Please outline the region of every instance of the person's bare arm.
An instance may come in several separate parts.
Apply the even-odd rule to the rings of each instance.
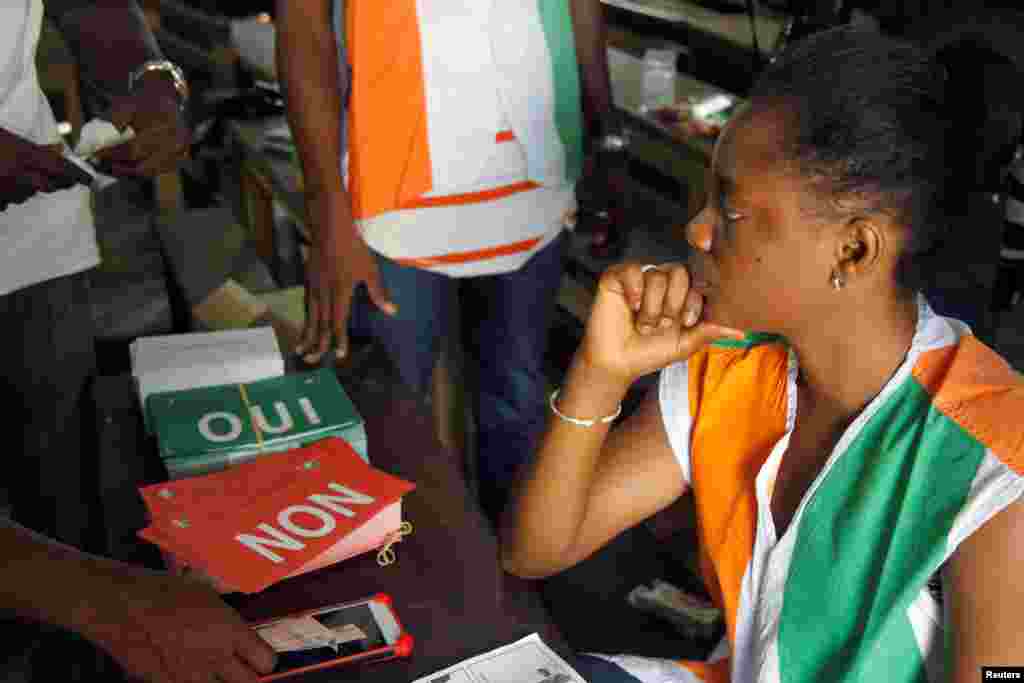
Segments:
[[[645,397],[638,411],[609,433],[607,427],[580,428],[553,418],[536,461],[524,481],[514,513],[508,515],[502,547],[504,567],[510,573],[534,579],[557,573],[585,559],[620,533],[670,505],[688,490],[663,428],[656,389]],[[567,400],[560,402],[561,410],[600,411],[611,405],[614,411],[616,391],[610,391],[605,401],[599,396],[594,383],[587,380],[585,371],[574,370],[565,388]],[[573,392],[588,394],[587,400],[573,400]]]
[[[607,29],[602,0],[570,0],[577,54],[579,60],[584,109],[590,132],[599,134],[607,132],[614,119],[613,103],[607,56]]]
[[[276,22],[277,32],[276,55],[277,70],[287,96],[287,116],[299,152],[307,196],[332,196],[340,204],[348,204],[340,169],[341,148],[339,129],[342,113],[342,95],[338,72],[338,56],[332,21],[332,0],[279,0],[276,4]],[[326,227],[315,224],[309,227],[316,232]],[[351,218],[348,225],[339,227],[352,229]]]
[[[182,100],[171,79],[165,72],[151,71],[140,77],[135,87],[129,92],[129,76],[147,61],[164,59],[143,14],[134,0],[45,0],[46,11],[55,21],[74,53],[85,79],[110,101],[109,119],[119,128],[132,127],[136,134],[135,140],[101,151],[97,156],[112,174],[148,177],[174,170],[187,154],[191,139],[181,110]]]
[[[996,515],[957,549],[947,565],[946,577],[949,622],[947,626],[948,670],[947,680],[953,683],[972,683],[980,680],[980,666],[1024,666],[1024,625],[1021,620],[1024,609],[1024,583],[1020,577],[1024,561],[1024,501],[1018,501]]]
[[[316,363],[335,340],[337,357],[347,354],[347,324],[353,292],[360,282],[365,283],[371,300],[385,313],[393,314],[397,311],[381,282],[375,260],[356,228],[340,169],[341,145],[339,128],[342,117],[343,97],[338,74],[338,55],[331,14],[332,0],[278,0],[276,59],[278,73],[284,85],[289,123],[293,132],[302,165],[310,227],[313,237],[307,272],[307,318],[302,340],[296,349],[309,362]]]
[[[620,532],[669,505],[687,490],[663,425],[656,394],[650,394],[639,411],[609,435],[606,423],[583,427],[552,417],[530,470],[525,474],[513,505],[508,508],[502,543],[503,566],[511,573],[533,578],[551,575],[586,558]],[[613,414],[631,384],[640,377],[687,358],[713,340],[725,336],[742,339],[743,333],[699,321],[701,297],[689,288],[689,274],[682,264],[647,267],[624,263],[603,273],[584,337],[557,402],[561,413],[584,420]]]
[[[58,626],[80,633],[113,656],[130,675],[155,683],[216,680],[234,683],[255,683],[259,674],[268,674],[274,667],[275,653],[209,587],[183,579],[87,554],[30,531],[4,518],[0,520],[0,609],[23,619]]]
[[[129,74],[146,60],[163,59],[162,54],[135,0],[45,0],[46,13],[54,19],[71,48],[88,79],[105,94],[123,94],[127,91]],[[163,76],[153,79],[164,87],[168,96],[175,97],[175,91],[170,80]]]

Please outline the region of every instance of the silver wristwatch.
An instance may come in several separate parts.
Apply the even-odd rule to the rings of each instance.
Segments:
[[[625,129],[612,132],[608,132],[598,139],[598,146],[601,151],[620,152],[626,150],[629,146],[629,134]]]
[[[190,92],[188,84],[183,71],[175,64],[167,60],[150,60],[145,62],[129,75],[129,91],[133,91],[137,82],[147,73],[157,71],[164,73],[170,78],[180,100],[180,108],[184,108],[188,100]]]

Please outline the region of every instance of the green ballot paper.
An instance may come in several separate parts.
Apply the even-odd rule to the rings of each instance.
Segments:
[[[159,451],[172,479],[208,473],[266,454],[297,448],[330,436],[344,438],[368,463],[366,438],[363,420],[331,370],[321,369],[313,372],[287,375],[243,384],[233,384],[151,394],[146,401],[146,410],[158,441]]]

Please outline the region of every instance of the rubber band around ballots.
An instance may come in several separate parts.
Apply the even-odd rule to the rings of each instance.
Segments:
[[[413,532],[413,527],[410,522],[406,521],[400,525],[399,529],[388,536],[386,542],[379,550],[377,554],[377,562],[379,566],[384,567],[388,566],[394,563],[397,559],[393,546],[404,539],[402,538],[409,535]]]
[[[238,384],[239,391],[249,417],[250,423],[254,431],[257,441],[257,446],[261,452],[263,449],[263,436],[261,431],[255,420],[245,384]]]

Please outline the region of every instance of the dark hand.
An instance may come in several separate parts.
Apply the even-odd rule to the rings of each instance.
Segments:
[[[202,682],[255,683],[259,675],[271,673],[275,665],[275,653],[212,589],[196,581],[166,574],[131,568],[117,570],[105,591],[80,616],[82,633],[109,653],[129,675],[153,683],[197,683]]]
[[[347,326],[353,293],[360,282],[365,283],[370,297],[374,304],[388,315],[394,315],[397,310],[380,278],[375,258],[354,227],[350,212],[344,200],[325,196],[308,200],[309,211],[317,227],[307,266],[306,306],[307,315],[301,343],[296,350],[307,363],[316,363],[329,348],[333,338],[336,343],[336,356],[341,359],[347,352]]]
[[[92,179],[86,173],[63,158],[61,154],[61,145],[48,146],[36,144],[0,127],[0,211],[11,205],[21,203],[38,193],[47,193],[69,188],[78,183],[89,185]]]
[[[131,125],[136,137],[126,142],[97,152],[95,157],[104,171],[116,176],[151,177],[175,170],[188,154],[191,136],[179,106],[179,99],[170,80],[161,74],[153,73],[140,80],[135,91],[115,101],[111,111],[111,121],[120,131]]]

